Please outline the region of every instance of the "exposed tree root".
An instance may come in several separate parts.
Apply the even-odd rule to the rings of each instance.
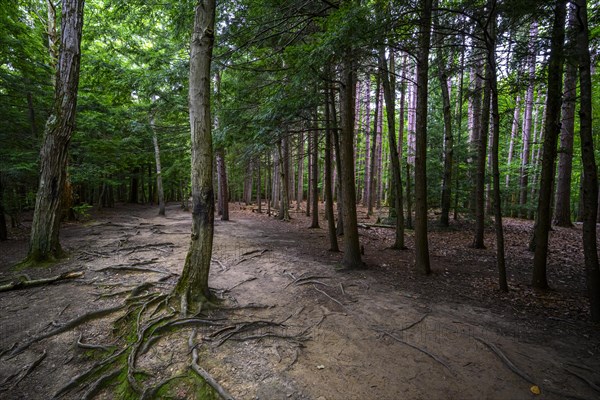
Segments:
[[[145,272],[165,274],[169,275],[173,275],[173,273],[166,271],[157,269],[149,268],[145,268],[140,266],[126,265],[116,265],[112,266],[107,266],[93,271],[96,272],[103,272],[111,270],[121,272],[140,272],[144,273]]]
[[[193,339],[196,334],[196,330],[194,329],[191,334],[188,340],[188,346],[192,352],[192,360],[191,367],[193,371],[203,378],[205,382],[211,386],[219,395],[223,400],[234,400],[234,397],[228,393],[226,389],[221,386],[208,372],[201,368],[198,364],[198,355],[197,346],[194,344]]]
[[[409,343],[399,338],[391,333],[386,331],[380,330],[382,334],[391,338],[396,341],[414,349],[426,355],[446,368],[452,373],[452,370],[448,364],[443,360],[439,357],[432,353],[422,348]]]
[[[83,337],[83,332],[81,332],[79,337],[77,341],[77,346],[83,349],[101,350],[105,351],[109,351],[115,347],[114,345],[107,345],[109,346],[93,344],[85,343],[84,344],[81,340]]]
[[[100,318],[123,309],[124,305],[118,305],[120,306],[111,307],[87,313],[71,320],[51,331],[37,335],[31,338],[18,346],[8,353],[8,357],[11,358],[19,354],[33,344],[39,341],[56,335],[76,327],[88,321],[95,319]]]
[[[400,331],[404,331],[408,330],[422,322],[428,315],[429,314],[424,314],[420,319],[412,323],[407,326],[400,329],[398,330]]]
[[[84,273],[80,271],[71,271],[52,277],[33,280],[27,278],[26,280],[14,280],[7,284],[0,286],[0,292],[4,292],[12,290],[24,289],[39,286],[46,285],[62,281],[74,279],[82,277]]]
[[[596,384],[584,376],[572,370],[565,368],[566,371],[572,375],[578,378],[590,386],[591,388],[600,393],[600,387]]]
[[[0,391],[9,390],[14,388],[34,370],[45,358],[48,352],[45,349],[40,356],[30,364],[23,367],[20,372],[11,375],[4,380],[0,386]],[[14,380],[14,382],[10,382]]]
[[[498,347],[491,343],[480,337],[475,336],[474,338],[478,341],[483,344],[495,353],[508,368],[513,372],[532,385],[536,385],[532,378],[531,378],[516,366]]]
[[[107,373],[103,375],[91,384],[88,389],[82,397],[82,400],[89,400],[93,399],[100,390],[105,387],[106,384],[111,381],[118,377],[122,372],[123,368],[122,367]]]
[[[242,258],[234,265],[238,265],[244,262],[257,257],[261,256],[266,252],[271,251],[268,249],[264,249],[262,250],[255,250],[247,252],[242,254]],[[243,257],[246,256],[248,257]]]
[[[328,294],[324,291],[319,289],[314,285],[313,284],[313,288],[317,291],[323,294],[330,299],[341,306],[341,307],[345,309],[345,308],[344,304],[339,301]]]

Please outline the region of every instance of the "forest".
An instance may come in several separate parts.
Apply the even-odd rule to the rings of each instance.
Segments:
[[[600,270],[598,256],[600,125],[600,3],[596,0],[181,0],[0,0],[0,397],[10,399],[418,399],[422,398],[499,399],[591,399],[600,396]]]

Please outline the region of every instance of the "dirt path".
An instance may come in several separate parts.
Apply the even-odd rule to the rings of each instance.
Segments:
[[[395,263],[410,263],[411,252],[400,253],[368,247],[366,259],[370,267],[361,271],[341,271],[336,268],[341,255],[328,252],[325,231],[304,229],[305,218],[298,213],[293,223],[285,223],[237,209],[229,222],[217,222],[213,262],[210,283],[216,294],[236,308],[227,314],[224,327],[216,326],[196,338],[201,344],[200,364],[238,399],[528,399],[536,396],[529,389],[535,384],[541,387],[543,399],[597,398],[600,394],[578,376],[600,385],[600,343],[597,328],[576,319],[561,322],[533,316],[522,318],[508,312],[512,306],[493,308],[482,302],[467,300],[476,295],[466,292],[464,298],[440,289],[449,264],[436,263],[436,275],[427,279],[395,268]],[[86,275],[81,279],[44,287],[0,293],[0,349],[7,350],[14,344],[52,327],[53,321],[63,322],[90,311],[118,305],[123,299],[122,293],[147,281],[168,292],[183,264],[189,233],[190,215],[171,205],[166,218],[158,218],[153,209],[131,206],[98,214],[92,222],[65,226],[62,243],[71,251],[70,259],[50,269],[23,271],[35,278],[80,268]],[[0,397],[11,399],[47,399],[72,378],[97,361],[76,342],[111,344],[116,340],[111,327],[116,314],[86,324],[34,344],[14,358],[1,357],[0,364]],[[163,337],[139,361],[140,368],[153,372],[156,378],[185,371],[190,363],[186,343],[190,328]],[[13,276],[7,266],[24,255],[25,240],[0,244],[2,277]],[[232,321],[239,327],[250,321],[253,328],[228,340],[219,340]],[[200,398],[181,384],[173,395],[177,398]],[[384,241],[376,231],[363,232],[362,242]],[[45,354],[41,361],[18,384],[12,375],[22,373]],[[97,398],[119,398],[115,388],[107,388]],[[81,399],[81,392],[67,392],[62,398]],[[520,377],[508,367],[510,362],[527,377]],[[140,270],[123,270],[133,266]]]

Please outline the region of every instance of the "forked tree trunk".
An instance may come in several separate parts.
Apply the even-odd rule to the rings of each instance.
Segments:
[[[566,7],[566,0],[559,0],[555,7],[551,41],[550,56],[548,68],[548,89],[545,113],[545,121],[543,149],[543,157],[539,197],[538,201],[534,236],[535,240],[535,248],[532,283],[534,287],[543,289],[548,287],[546,272],[549,233],[551,220],[551,203],[557,151],[557,143],[561,128],[561,101],[563,65],[564,61],[563,54],[565,31]]]
[[[212,53],[214,40],[215,0],[198,0],[195,9],[194,27],[191,40],[189,84],[189,105],[192,151],[191,155],[192,209],[192,219],[191,240],[182,273],[172,293],[181,299],[181,313],[186,315],[188,308],[196,310],[211,296],[208,284],[208,278],[211,260],[214,229],[213,157],[210,106],[210,77]]]
[[[152,130],[154,150],[155,156],[156,170],[157,188],[159,208],[159,215],[165,216],[165,203],[163,187],[162,176],[161,171],[162,171],[161,167],[160,150],[157,136],[155,126],[155,120],[153,114],[150,119],[150,125]],[[148,182],[149,186],[151,186],[151,181]]]
[[[425,274],[431,274],[428,244],[427,221],[428,204],[427,199],[427,181],[426,166],[427,144],[427,116],[428,94],[429,52],[430,46],[431,26],[432,0],[419,0],[421,12],[421,23],[419,29],[417,64],[417,91],[416,114],[416,126],[415,133],[416,141],[415,164],[415,265],[417,269]]]
[[[59,258],[63,253],[59,241],[59,235],[61,211],[61,194],[67,178],[68,147],[74,130],[81,55],[80,47],[83,22],[83,14],[84,0],[62,0],[62,16],[60,46],[57,67],[54,103],[52,113],[46,124],[44,141],[40,153],[40,177],[32,226],[28,260],[35,261]]]

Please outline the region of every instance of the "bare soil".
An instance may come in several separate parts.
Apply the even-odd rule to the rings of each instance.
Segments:
[[[307,229],[311,222],[302,211],[292,213],[292,222],[281,222],[252,208],[232,204],[231,222],[217,221],[210,284],[223,306],[208,313],[214,325],[199,329],[193,338],[199,349],[199,364],[237,399],[564,399],[595,399],[600,397],[600,326],[588,322],[580,227],[569,229],[556,228],[552,233],[548,268],[551,291],[537,291],[528,286],[533,255],[526,250],[533,222],[511,219],[505,221],[510,292],[506,295],[497,290],[493,231],[486,232],[487,250],[470,249],[473,229],[469,222],[453,221],[449,229],[438,228],[432,215],[430,242],[433,273],[426,277],[415,271],[412,232],[407,230],[407,251],[390,250],[394,231],[384,228],[360,229],[366,269],[349,271],[340,268],[341,253],[330,253],[326,229]],[[74,270],[84,271],[84,277],[49,285],[0,293],[0,399],[47,399],[104,357],[100,351],[83,348],[79,343],[120,347],[122,333],[115,322],[125,311],[112,313],[32,344],[22,352],[10,358],[12,346],[88,312],[122,304],[129,291],[145,282],[152,282],[154,289],[168,294],[183,266],[189,240],[191,215],[171,203],[164,218],[156,215],[156,208],[132,204],[93,212],[88,221],[64,224],[60,239],[70,257],[54,265],[19,271],[11,267],[26,255],[28,223],[12,232],[12,240],[0,243],[0,280],[5,281],[20,275],[32,280]],[[137,360],[137,368],[146,371],[150,385],[188,372],[191,358],[187,344],[192,328],[186,326],[160,336]],[[196,387],[182,378],[155,398],[203,399]],[[97,399],[123,398],[113,382],[97,392]],[[60,398],[81,399],[87,387],[68,389]],[[375,223],[361,210],[361,223]],[[533,385],[541,387],[541,395],[532,394]]]

